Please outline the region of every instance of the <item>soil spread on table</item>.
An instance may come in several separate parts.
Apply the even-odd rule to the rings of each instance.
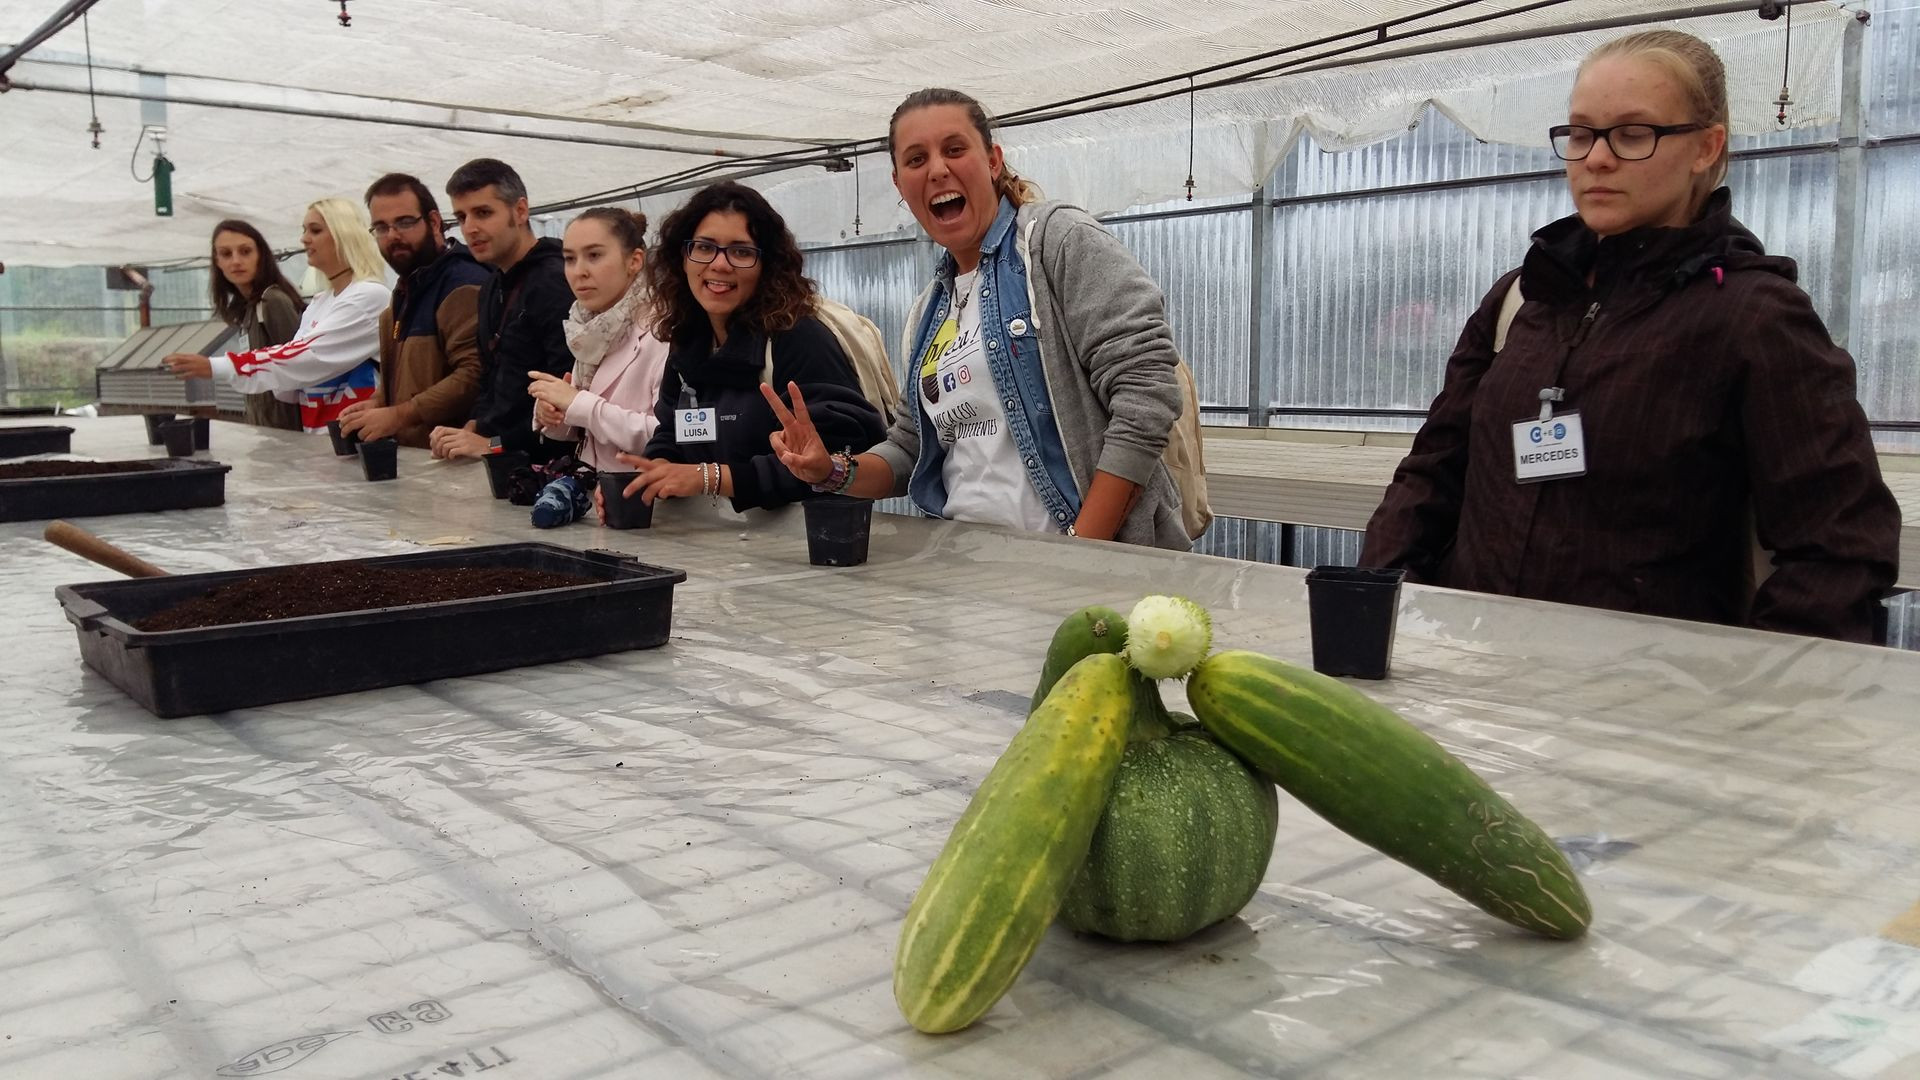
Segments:
[[[0,464],[0,480],[40,478],[50,478],[118,474],[159,471],[163,466],[155,461],[111,461],[103,462],[57,460]]]
[[[303,565],[265,573],[220,586],[134,623],[140,631],[157,632],[502,595],[597,583],[603,579],[519,568],[386,568],[353,563]]]

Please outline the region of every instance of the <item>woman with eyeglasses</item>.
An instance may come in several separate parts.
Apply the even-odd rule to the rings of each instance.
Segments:
[[[865,447],[881,439],[885,429],[879,412],[862,396],[853,366],[832,332],[815,317],[816,286],[802,274],[802,255],[783,219],[757,191],[734,182],[720,182],[703,189],[664,220],[656,252],[646,263],[655,312],[654,335],[670,346],[655,411],[658,426],[641,456],[622,454],[618,459],[639,473],[625,493],[652,504],[661,497],[727,497],[736,511],[783,506],[816,494],[811,486],[793,476],[772,451],[768,437],[780,427],[760,383],[801,386],[816,423],[834,446]]]
[[[1881,478],[1849,355],[1832,341],[1785,257],[1772,256],[1729,212],[1727,87],[1721,61],[1704,41],[1679,32],[1652,30],[1605,43],[1583,60],[1571,95],[1568,123],[1551,128],[1553,150],[1563,159],[1576,213],[1537,231],[1522,266],[1498,280],[1469,321],[1448,363],[1445,383],[1366,532],[1362,565],[1405,568],[1411,581],[1649,614],[1862,641],[1874,634],[1878,602],[1895,580],[1900,513]]]
[[[214,378],[231,384],[244,393],[271,392],[278,400],[298,406],[300,427],[309,432],[321,431],[348,406],[375,393],[380,315],[390,302],[384,264],[368,230],[368,220],[359,204],[332,196],[310,204],[303,221],[301,240],[309,265],[325,275],[329,287],[311,300],[292,339],[284,343],[211,357],[188,354],[170,354],[163,361],[177,378]]]

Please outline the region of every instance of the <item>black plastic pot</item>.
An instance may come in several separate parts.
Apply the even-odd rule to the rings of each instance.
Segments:
[[[60,586],[55,596],[76,629],[83,661],[160,718],[191,715],[493,671],[662,645],[669,637],[673,586],[687,578],[681,570],[645,565],[614,551],[578,551],[536,542],[415,553],[364,560],[365,565],[399,568],[510,567],[568,573],[594,580],[582,585],[445,602],[161,632],[140,631],[133,623],[217,587],[274,570],[278,567]],[[271,672],[273,677],[235,677],[235,672]]]
[[[163,446],[163,438],[161,432],[161,426],[174,420],[175,414],[143,414],[149,446]]]
[[[193,446],[196,451],[210,451],[210,436],[211,422],[209,418],[200,417],[191,419]]]
[[[1318,566],[1307,575],[1314,669],[1322,674],[1370,679],[1387,678],[1397,619],[1399,593],[1404,571],[1354,567]]]
[[[810,564],[845,567],[860,565],[867,561],[873,504],[871,500],[837,495],[820,495],[803,503]]]
[[[336,455],[341,457],[354,456],[357,452],[357,445],[359,441],[357,435],[342,435],[339,420],[328,421],[327,428],[333,451]]]
[[[369,481],[394,480],[397,476],[397,441],[393,436],[380,439],[359,442],[359,455],[365,479]]]
[[[60,454],[69,453],[71,449],[71,437],[74,429],[62,426],[31,426],[26,427],[0,428],[0,457],[19,457],[43,454]]]
[[[496,499],[504,499],[509,496],[508,478],[515,469],[527,467],[530,460],[528,454],[522,451],[502,452],[488,455],[483,458],[486,468],[492,497]]]
[[[170,420],[161,426],[162,441],[170,457],[182,458],[191,456],[194,451],[194,438],[193,421],[185,419]]]
[[[639,474],[631,472],[610,472],[602,471],[597,474],[597,482],[604,506],[607,527],[615,529],[648,529],[651,523],[652,507],[636,495],[630,498],[624,495],[624,490]]]

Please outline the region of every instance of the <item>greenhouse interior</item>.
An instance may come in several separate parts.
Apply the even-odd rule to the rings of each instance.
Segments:
[[[0,767],[0,959],[17,989],[0,1011],[0,1077],[1197,1077],[1920,1078],[1920,0],[1164,0],[774,0],[702,10],[644,0],[563,7],[476,0],[15,0],[0,11],[0,717],[15,749]]]

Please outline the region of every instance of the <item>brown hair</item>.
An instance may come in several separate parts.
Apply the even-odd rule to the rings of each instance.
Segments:
[[[655,337],[670,343],[687,324],[698,325],[708,317],[693,295],[683,264],[685,247],[709,213],[739,212],[747,221],[749,234],[760,251],[761,274],[753,293],[733,314],[729,324],[763,335],[790,330],[802,318],[815,314],[816,285],[803,274],[803,257],[792,234],[781,217],[758,191],[732,181],[722,181],[701,189],[663,221],[654,254],[648,261],[648,279],[656,310]]]
[[[389,197],[405,193],[412,193],[417,200],[419,216],[438,215],[437,203],[432,193],[422,181],[412,175],[394,172],[386,174],[372,183],[366,191],[363,200],[369,207],[374,197]]]
[[[1671,30],[1653,30],[1631,34],[1605,42],[1589,53],[1580,64],[1581,75],[1593,62],[1610,57],[1632,57],[1645,59],[1659,66],[1679,85],[1694,122],[1727,128],[1731,121],[1724,64],[1709,44],[1693,35]],[[1714,167],[1695,180],[1689,215],[1697,215],[1711,193],[1724,182],[1728,171],[1729,151],[1724,143]]]
[[[591,220],[602,222],[613,236],[624,254],[645,249],[645,235],[648,219],[644,213],[612,207],[593,207],[579,214],[573,221]]]
[[[217,317],[230,326],[238,327],[244,323],[249,305],[264,297],[268,288],[279,288],[292,301],[298,310],[304,310],[305,304],[298,291],[286,277],[260,231],[249,222],[239,219],[226,219],[217,224],[210,235],[211,279],[211,306]],[[258,261],[250,295],[243,296],[219,269],[217,257],[217,236],[223,232],[230,232],[245,236],[254,244]]]
[[[897,126],[903,116],[918,109],[955,104],[966,109],[970,121],[981,138],[983,147],[990,152],[994,145],[992,120],[978,100],[960,91],[943,88],[925,88],[909,94],[894,111],[890,119],[887,140],[887,150],[891,162],[894,156],[894,139]],[[1044,196],[1037,186],[1016,174],[1003,158],[1002,170],[995,180],[996,194],[1009,200],[1016,207],[1040,201]]]

